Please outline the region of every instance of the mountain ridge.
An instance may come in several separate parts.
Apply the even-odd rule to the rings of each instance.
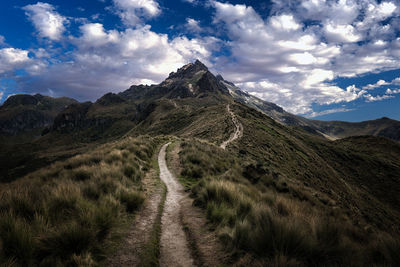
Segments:
[[[143,119],[143,114],[149,113],[153,106],[152,102],[162,99],[201,98],[211,95],[219,100],[229,95],[235,100],[248,106],[257,109],[278,122],[288,126],[297,126],[313,134],[325,137],[330,140],[334,140],[351,136],[364,135],[372,135],[385,137],[400,142],[400,122],[389,118],[355,122],[313,120],[286,112],[283,108],[273,103],[257,98],[242,90],[233,83],[225,80],[221,75],[214,76],[202,62],[197,60],[193,63],[189,63],[180,68],[175,72],[171,72],[167,78],[159,84],[153,85],[133,85],[126,90],[118,93],[108,93],[98,99],[93,103],[89,102],[81,103],[69,98],[58,98],[59,101],[69,101],[69,104],[76,104],[69,107],[64,106],[57,110],[58,114],[54,114],[39,125],[33,126],[21,127],[16,124],[7,123],[6,115],[1,116],[1,112],[11,107],[36,105],[40,99],[47,98],[39,94],[12,96],[4,102],[0,109],[0,133],[16,135],[23,133],[31,129],[47,127],[46,133],[50,130],[73,131],[74,125],[80,129],[85,128],[85,120],[88,127],[99,126],[104,129],[108,127],[118,120],[134,122]],[[21,122],[36,120],[41,115],[29,108],[29,112],[23,113],[13,120]],[[107,116],[107,111],[115,115]],[[5,126],[1,127],[1,118]],[[98,110],[101,115],[95,115]],[[78,107],[82,104],[86,107]]]

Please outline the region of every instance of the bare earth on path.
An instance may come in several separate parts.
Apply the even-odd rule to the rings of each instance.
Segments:
[[[243,135],[243,127],[235,115],[230,109],[229,103],[227,106],[227,110],[231,117],[236,129],[235,129],[234,133],[232,133],[229,139],[223,142],[220,146],[222,149],[226,149],[226,146],[230,143],[239,138]]]
[[[154,177],[156,174],[154,170],[147,174],[143,182],[146,186],[146,188],[152,188],[151,192],[148,197],[147,197],[143,207],[136,217],[134,222],[125,238],[124,242],[120,249],[109,260],[107,266],[140,266],[140,256],[143,248],[150,238],[153,227],[157,214],[159,204],[162,198],[162,194],[163,190],[160,186],[154,185],[155,181]]]
[[[184,190],[177,180],[167,168],[166,158],[166,148],[171,143],[166,143],[161,149],[158,157],[158,161],[160,170],[160,178],[165,184],[167,188],[167,194],[163,213],[161,221],[162,223],[161,234],[160,263],[161,266],[194,266],[194,262],[182,223],[180,216],[181,205],[181,201],[184,197]]]

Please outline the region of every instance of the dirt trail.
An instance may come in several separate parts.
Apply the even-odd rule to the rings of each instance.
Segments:
[[[184,197],[184,192],[183,188],[167,168],[166,158],[166,148],[171,143],[166,143],[161,149],[158,157],[158,161],[160,170],[160,177],[167,187],[167,195],[162,218],[160,258],[160,266],[194,266],[194,260],[193,260],[180,217],[180,212],[181,206],[180,202]]]
[[[109,260],[107,266],[140,266],[140,255],[144,246],[149,240],[157,214],[159,204],[162,198],[162,188],[153,184],[156,173],[153,171],[148,173],[143,181],[146,188],[150,188],[152,192],[146,199],[146,201],[143,207],[136,217],[134,222],[125,238],[123,245]]]
[[[229,266],[228,261],[228,255],[224,249],[217,236],[212,225],[207,223],[207,220],[203,209],[200,208],[193,205],[193,201],[186,192],[185,198],[181,202],[181,219],[187,236],[189,241],[189,244],[194,256],[195,265],[200,266]],[[167,162],[169,169],[176,178],[181,173],[182,169],[180,161],[179,153],[181,150],[180,142],[168,152]]]
[[[243,135],[243,127],[242,125],[236,117],[234,113],[230,110],[230,107],[228,103],[227,108],[227,110],[231,117],[236,129],[234,133],[232,133],[228,140],[224,141],[220,146],[222,149],[226,149],[226,146],[233,141],[239,138]]]

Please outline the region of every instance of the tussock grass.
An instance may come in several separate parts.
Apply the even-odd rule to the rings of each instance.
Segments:
[[[126,191],[122,191],[121,193],[120,191],[119,198],[120,202],[124,204],[127,212],[131,213],[138,209],[140,207],[144,200],[144,196],[142,194],[135,191],[130,191],[132,192]]]
[[[144,195],[141,191],[141,178],[149,167],[149,162],[158,144],[157,140],[149,137],[133,138],[128,137],[120,141],[105,145],[95,151],[74,157],[63,162],[57,162],[46,168],[37,171],[27,176],[9,184],[5,184],[0,190],[0,264],[28,266],[36,265],[51,266],[94,266],[99,264],[118,240],[121,231],[132,214],[139,209],[144,200]]]
[[[222,174],[230,169],[236,163],[232,157],[226,157],[227,153],[216,146],[204,145],[202,143],[194,142],[195,143],[188,142],[184,142],[180,145],[182,146],[182,150],[180,153],[180,157],[182,165],[184,165],[182,176],[187,177],[194,179],[199,179],[205,176],[210,175],[217,175]]]
[[[25,220],[21,219],[16,219],[14,214],[8,213],[10,214],[3,214],[0,219],[0,235],[2,239],[2,253],[7,260],[5,262],[15,262],[18,260],[21,265],[31,265],[33,262],[33,258],[35,250],[34,239],[31,232],[31,228]]]
[[[276,173],[264,164],[243,160],[239,163],[234,156],[211,145],[197,142],[182,142],[180,156],[182,169],[181,178],[186,184],[190,184],[195,205],[204,208],[207,218],[232,256],[241,265],[257,264],[262,266],[399,266],[399,255],[394,251],[399,251],[399,241],[378,231],[371,232],[353,225],[346,215],[331,208],[335,203],[322,193],[316,194],[293,183],[285,177]],[[202,173],[195,172],[196,168],[202,168]]]

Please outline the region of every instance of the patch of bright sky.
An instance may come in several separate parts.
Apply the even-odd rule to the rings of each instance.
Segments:
[[[323,120],[330,120],[361,121],[366,119],[370,120],[384,117],[388,117],[393,119],[400,120],[400,98],[395,96],[392,98],[386,99],[383,101],[379,101],[367,102],[362,99],[358,99],[352,102],[329,105],[323,105],[313,104],[313,109],[315,113],[322,113],[327,110],[337,110],[338,112],[323,115],[313,116],[312,119]],[[349,78],[339,78],[332,81],[331,83],[343,88],[354,85],[358,88],[361,88],[370,84],[375,84],[381,80],[388,82],[400,77],[400,69],[395,69],[397,70],[386,71],[379,73],[372,73],[361,76]],[[385,95],[387,89],[399,89],[400,85],[394,85],[390,84],[381,86],[369,91],[370,94],[374,96],[380,96]]]

